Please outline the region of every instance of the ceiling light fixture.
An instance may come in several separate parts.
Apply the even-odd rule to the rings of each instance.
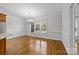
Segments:
[[[34,21],[31,19],[27,19],[25,20],[29,23],[32,23]]]
[[[26,20],[28,23],[32,23],[33,22],[32,18],[31,13],[32,12],[28,11],[28,16],[27,14],[28,18],[27,16]]]

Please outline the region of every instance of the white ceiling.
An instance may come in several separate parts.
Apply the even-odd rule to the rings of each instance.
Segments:
[[[55,12],[61,12],[62,8],[62,4],[60,3],[10,3],[4,4],[6,3],[0,3],[0,8],[4,8],[1,10],[3,10],[7,13],[10,13],[14,15],[19,16],[23,18],[30,17],[30,16],[34,17],[44,15],[51,14]]]

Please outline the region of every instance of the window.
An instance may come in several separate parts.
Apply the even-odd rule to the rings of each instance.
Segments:
[[[35,32],[43,33],[47,33],[47,24],[43,22],[32,22],[31,25],[31,33],[37,33]]]
[[[40,32],[40,23],[38,23],[36,22],[35,26],[35,30],[36,32]]]
[[[31,33],[35,32],[34,31],[34,22],[32,22],[31,25]]]
[[[47,24],[43,23],[41,25],[41,33],[46,33],[47,31]]]

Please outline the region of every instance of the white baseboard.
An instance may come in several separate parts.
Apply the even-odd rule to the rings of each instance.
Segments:
[[[26,34],[13,34],[5,38],[8,39],[9,39],[17,37],[24,36]]]
[[[66,50],[69,56],[70,55],[76,55],[76,53],[74,49],[66,48]]]

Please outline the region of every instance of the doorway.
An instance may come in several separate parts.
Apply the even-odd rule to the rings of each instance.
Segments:
[[[74,22],[75,35],[74,39],[75,45],[75,52],[78,56],[79,54],[79,4],[76,4],[74,10],[74,20],[75,24]]]

